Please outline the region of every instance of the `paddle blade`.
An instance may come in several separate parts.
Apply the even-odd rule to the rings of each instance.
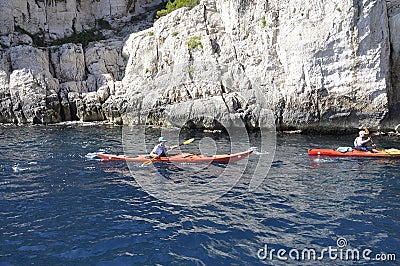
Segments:
[[[189,139],[183,142],[182,144],[186,145],[187,144],[191,143],[196,139],[192,138],[190,139]]]
[[[400,151],[399,149],[395,149],[391,148],[393,149],[387,149],[383,151],[391,155],[400,156]]]
[[[154,162],[152,161],[156,158],[151,158],[153,159],[149,159],[148,161],[142,163],[142,167],[143,166],[150,164],[152,162]]]

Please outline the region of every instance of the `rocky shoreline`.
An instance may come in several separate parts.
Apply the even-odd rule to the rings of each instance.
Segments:
[[[160,130],[165,129],[165,125],[129,125],[117,124],[106,120],[86,122],[78,120],[74,120],[72,121],[64,121],[55,123],[43,124],[31,124],[27,123],[23,124],[7,123],[0,123],[0,127],[10,128],[17,127],[54,127],[69,128],[90,127],[94,128],[99,127],[111,127],[122,128],[126,126],[129,128],[138,126],[153,130]],[[321,130],[309,128],[304,129],[286,128],[271,128],[269,129],[262,129],[268,132],[274,131],[278,135],[284,136],[295,135],[304,135],[315,136],[319,135],[336,136],[343,135],[356,136],[360,130],[365,128],[350,128],[339,130]],[[175,130],[187,133],[192,132],[191,134],[195,134],[204,133],[205,135],[210,134],[224,135],[229,134],[225,129],[193,128],[187,128],[169,127],[168,130]],[[400,130],[386,129],[373,130],[371,129],[371,137],[383,138],[381,137],[390,138],[400,138]],[[258,134],[261,130],[258,128],[247,128],[248,134]],[[231,131],[236,129],[227,129]]]
[[[108,5],[103,1],[27,1],[3,2],[4,10],[3,23],[0,28],[0,123],[33,124],[47,124],[65,121],[106,121],[117,124],[150,124],[168,126],[183,125],[194,128],[217,129],[221,126],[274,127],[281,131],[300,130],[304,132],[352,132],[359,127],[367,127],[374,131],[395,132],[395,127],[400,124],[400,6],[396,1],[357,1],[349,3],[322,3],[315,1],[299,6],[295,0],[284,2],[259,0],[233,3],[227,0],[203,1],[193,9],[181,8],[153,23],[154,12],[160,8],[161,1],[107,1]],[[89,36],[100,40],[71,43],[73,35],[83,40]]]

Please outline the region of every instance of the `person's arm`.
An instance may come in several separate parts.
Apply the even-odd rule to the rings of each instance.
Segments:
[[[361,143],[362,145],[367,143],[371,140],[370,136],[369,138],[363,141],[361,141]]]
[[[153,149],[150,154],[151,157],[157,157],[160,155],[156,154],[156,153],[158,145],[156,145]]]
[[[172,145],[174,146],[167,147],[167,151],[172,150],[180,146],[178,145]]]

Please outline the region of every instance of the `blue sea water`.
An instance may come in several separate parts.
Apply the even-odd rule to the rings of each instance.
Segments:
[[[170,204],[151,196],[135,180],[135,175],[161,170],[148,167],[129,167],[123,162],[103,162],[94,155],[99,151],[122,153],[121,127],[104,125],[60,125],[56,126],[0,126],[0,265],[299,265],[345,265],[369,263],[391,265],[400,263],[400,159],[343,158],[309,157],[306,150],[311,147],[326,147],[351,146],[353,136],[324,136],[278,135],[275,156],[270,170],[261,185],[254,191],[248,192],[249,176],[259,154],[250,155],[247,169],[236,185],[221,197],[202,206],[182,206]],[[180,177],[173,182],[208,182],[224,170],[224,165],[211,165],[201,173],[191,166],[160,169],[171,178]],[[193,133],[197,139],[212,138],[223,151],[229,146],[229,139],[222,133]],[[395,137],[381,137],[374,140],[382,147],[400,147],[400,139]],[[360,251],[359,261],[345,254],[349,249]],[[387,261],[366,261],[361,255],[365,250],[371,260],[383,256]],[[300,256],[304,251],[315,250],[317,255],[308,259]],[[188,150],[197,148],[194,143]]]

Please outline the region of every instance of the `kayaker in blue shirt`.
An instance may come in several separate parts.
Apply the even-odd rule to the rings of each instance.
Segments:
[[[377,150],[369,148],[367,145],[368,142],[372,142],[371,138],[370,137],[366,138],[367,133],[365,131],[361,131],[360,130],[359,135],[354,141],[354,146],[356,150],[368,152],[377,152]]]
[[[159,140],[159,144],[154,147],[150,154],[151,157],[155,158],[162,157],[166,157],[169,150],[175,149],[177,146],[177,145],[169,147],[165,145],[167,141],[164,137],[160,137]]]

